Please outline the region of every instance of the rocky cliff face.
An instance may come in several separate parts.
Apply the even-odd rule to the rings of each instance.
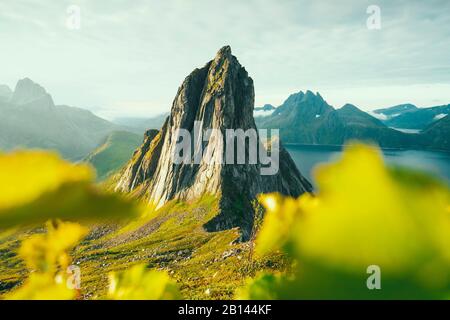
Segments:
[[[258,194],[277,191],[287,195],[297,196],[312,189],[311,185],[300,173],[287,152],[281,147],[280,154],[279,171],[273,175],[261,175],[261,163],[252,164],[247,161],[243,164],[222,164],[218,159],[225,156],[225,129],[257,129],[253,118],[254,98],[253,81],[232,53],[230,47],[226,46],[219,51],[216,57],[202,68],[194,70],[183,82],[173,102],[171,113],[159,133],[148,137],[130,161],[118,182],[116,190],[135,193],[159,207],[171,199],[190,200],[198,198],[205,194],[213,194],[220,197],[220,214],[206,225],[207,229],[213,231],[240,226],[244,238],[248,237],[251,230],[253,218],[252,202]],[[178,128],[186,129],[193,135],[195,121],[201,121],[201,130],[216,129],[223,133],[223,141],[211,139],[203,144],[204,151],[202,161],[208,153],[212,161],[203,161],[199,163],[174,164],[173,157]],[[245,146],[245,154],[249,154],[249,145]],[[262,145],[258,134],[258,145]]]

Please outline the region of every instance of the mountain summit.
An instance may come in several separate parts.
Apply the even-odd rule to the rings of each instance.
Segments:
[[[208,153],[215,160],[225,156],[225,130],[230,129],[255,130],[258,146],[262,146],[262,140],[257,132],[253,116],[254,102],[254,90],[253,81],[232,53],[228,45],[219,50],[215,58],[200,69],[196,69],[184,80],[173,102],[171,112],[161,130],[155,137],[148,136],[123,171],[115,190],[126,192],[132,192],[136,195],[144,198],[158,207],[173,199],[189,201],[200,197],[205,194],[212,194],[219,197],[220,213],[205,226],[211,231],[240,227],[244,238],[248,238],[253,224],[253,211],[252,202],[258,194],[276,191],[287,195],[297,196],[312,189],[311,185],[300,173],[286,150],[280,146],[278,173],[271,175],[261,175],[261,163],[252,164],[247,160],[244,164],[212,163],[204,160]],[[180,127],[195,136],[195,125],[200,123],[202,133],[214,128],[223,133],[222,137],[204,142],[203,147],[205,151],[201,162],[174,164],[172,156],[176,147],[177,133]],[[249,145],[245,144],[245,155],[249,155]]]
[[[54,103],[51,97],[42,86],[34,82],[30,78],[25,78],[18,81],[16,85],[15,89],[11,98],[11,103],[18,105],[23,105],[40,100],[47,100],[51,106]]]

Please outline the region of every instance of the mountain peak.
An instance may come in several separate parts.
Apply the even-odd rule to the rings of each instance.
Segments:
[[[50,95],[47,92],[43,87],[28,78],[25,78],[18,81],[12,96],[11,101],[13,104],[22,105],[44,98],[51,99]]]
[[[238,61],[236,57],[232,55],[232,51],[230,46],[226,46],[222,47],[217,53],[212,63],[219,67],[224,64],[225,61],[228,61],[229,64],[237,64],[240,66]]]
[[[307,90],[302,99],[304,101],[312,100],[319,101],[324,101],[322,97],[318,92],[315,95],[312,91],[308,90]]]
[[[291,98],[295,97],[298,98],[302,98],[306,95],[305,94],[301,89],[299,92],[291,94],[288,98],[288,99]]]
[[[216,57],[231,57],[232,53],[231,47],[229,45],[225,45],[218,51]]]
[[[317,92],[315,93],[310,90],[306,90],[304,93],[301,89],[299,92],[292,94],[291,94],[285,102],[290,101],[298,101],[298,102],[315,100],[320,101],[324,101],[322,97],[319,92]]]
[[[344,105],[340,110],[345,111],[362,111],[359,108],[352,104],[348,103]]]
[[[183,163],[175,164],[173,158],[177,148],[176,143],[180,128],[187,130],[186,135],[196,140],[190,142],[203,141],[197,135],[213,130],[224,132],[228,130],[252,130],[255,134],[257,148],[261,148],[262,143],[257,130],[253,116],[254,102],[254,92],[253,81],[244,68],[232,54],[229,45],[221,48],[213,60],[200,69],[196,69],[185,79],[173,101],[171,113],[161,130],[153,139],[147,139],[128,164],[118,182],[116,190],[127,192],[136,192],[159,208],[172,199],[186,201],[197,199],[206,194],[211,194],[220,198],[220,213],[204,227],[209,231],[214,231],[236,227],[241,227],[244,239],[249,237],[253,222],[252,202],[259,193],[278,192],[294,197],[311,190],[311,185],[300,173],[287,152],[280,146],[278,171],[271,175],[262,175],[261,170],[262,163],[250,163],[250,147],[244,146],[244,163],[237,165],[235,155],[230,158],[226,156],[226,138],[209,139],[184,155]]]
[[[285,100],[283,104],[276,109],[273,114],[275,116],[279,116],[283,114],[285,116],[292,114],[292,118],[315,119],[319,118],[323,114],[328,112],[334,110],[322,97],[318,92],[315,95],[311,90],[307,90],[305,93],[302,91],[292,94]]]

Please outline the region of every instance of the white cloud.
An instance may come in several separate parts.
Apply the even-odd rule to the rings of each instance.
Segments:
[[[273,110],[257,110],[253,112],[254,117],[265,117],[270,115],[275,111]]]
[[[54,96],[56,102],[82,106],[109,108],[114,113],[127,112],[142,113],[141,107],[122,108],[120,101],[151,101],[152,109],[168,110],[178,87],[188,73],[208,61],[222,45],[229,44],[255,81],[257,106],[266,103],[280,104],[290,93],[308,89],[321,92],[325,98],[337,106],[350,102],[367,109],[399,103],[410,102],[419,105],[433,105],[434,99],[449,103],[450,94],[429,87],[449,88],[450,80],[448,53],[450,49],[450,1],[376,1],[381,8],[382,28],[379,32],[366,29],[366,8],[372,2],[364,0],[326,1],[287,0],[281,1],[241,0],[159,0],[96,0],[47,1],[17,0],[1,0],[0,12],[2,48],[0,58],[8,63],[3,67],[0,82],[13,86],[18,78],[29,77],[45,86]],[[80,32],[65,29],[66,9],[69,4],[80,5],[82,16]]]
[[[368,111],[369,114],[375,118],[379,119],[380,120],[387,120],[387,116],[383,114],[376,113],[372,111]]]

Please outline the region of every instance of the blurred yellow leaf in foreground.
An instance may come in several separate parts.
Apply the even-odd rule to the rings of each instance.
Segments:
[[[118,195],[107,193],[97,188],[93,183],[95,176],[91,166],[83,164],[73,164],[62,159],[57,154],[41,151],[18,151],[6,154],[0,153],[0,228],[6,228],[18,225],[30,225],[44,222],[50,219],[60,218],[66,220],[87,220],[125,218],[133,217],[139,214],[139,210],[134,203]]]
[[[180,299],[181,297],[177,284],[172,280],[166,272],[154,270],[146,270],[146,265],[136,265],[128,270],[116,273],[111,273],[108,295],[108,299],[123,300],[169,300]]]
[[[72,183],[87,182],[93,179],[94,174],[90,167],[83,165],[77,165],[61,160],[56,154],[52,153],[36,151],[19,151],[13,153],[0,155],[0,179],[1,183],[0,188],[0,210],[16,207],[23,204],[35,200],[44,193],[54,191],[67,183]]]
[[[53,276],[46,274],[31,274],[23,286],[16,290],[6,296],[6,299],[13,300],[70,300],[76,298],[76,291],[67,287],[66,283],[62,281],[55,281],[55,278]]]
[[[27,266],[31,272],[29,277],[22,286],[8,295],[6,299],[23,299],[27,300],[36,299],[40,300],[51,299],[71,299],[75,298],[77,293],[75,289],[68,286],[66,269],[69,265],[71,260],[68,252],[87,234],[87,229],[75,223],[49,222],[47,225],[47,233],[41,234],[36,234],[23,241],[19,251],[20,256],[25,260]]]
[[[319,192],[315,196],[306,194],[297,199],[286,198],[275,194],[261,196],[261,201],[267,212],[262,228],[257,238],[256,253],[264,254],[271,250],[283,249],[299,263],[295,281],[287,281],[278,288],[278,297],[291,298],[443,298],[450,292],[450,215],[449,211],[450,191],[446,185],[423,174],[397,168],[391,169],[385,167],[381,153],[377,148],[358,144],[346,148],[340,161],[319,167],[315,173]],[[378,290],[369,290],[366,284],[369,267],[375,265],[381,270],[382,288]],[[254,281],[262,282],[261,278]]]
[[[65,270],[69,263],[70,259],[68,253],[87,233],[88,229],[78,224],[66,222],[53,224],[49,222],[47,225],[47,233],[33,235],[23,241],[18,253],[25,261],[29,269],[38,272],[45,273],[43,272],[55,273],[58,268]]]

